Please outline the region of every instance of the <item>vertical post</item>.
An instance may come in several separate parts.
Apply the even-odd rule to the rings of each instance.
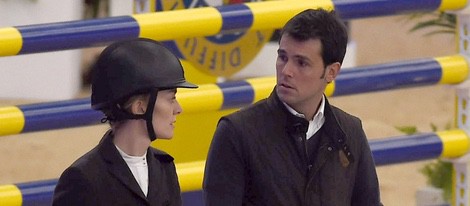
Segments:
[[[453,186],[452,197],[454,206],[470,206],[469,197],[470,193],[469,186],[470,182],[468,178],[469,176],[469,170],[468,165],[470,157],[468,153],[467,155],[449,161],[453,162],[453,180],[452,184]],[[469,119],[470,111],[468,103],[470,99],[470,82],[467,81],[456,87],[456,96],[457,94],[456,103],[456,125],[467,133],[467,137],[470,133],[470,123]],[[460,42],[464,42],[461,39]]]
[[[452,183],[454,187],[453,194],[454,198],[454,204],[452,205],[459,206],[468,206],[469,204],[469,190],[468,185],[469,187],[468,174],[468,155],[464,155],[466,156],[460,158],[456,161],[452,161],[453,163],[453,183]]]
[[[463,130],[468,134],[470,134],[470,120],[468,119],[470,114],[469,106],[470,100],[470,82],[467,81],[456,87],[456,96],[457,94],[456,101],[457,101],[456,106],[456,123],[457,127]]]
[[[469,186],[470,183],[469,178],[469,162],[470,154],[465,155],[465,156],[452,160],[453,166],[453,205],[458,206],[470,206],[469,197],[470,193]],[[469,121],[470,113],[470,81],[468,80],[456,87],[456,113],[455,121],[457,127],[465,131],[469,136],[470,132],[470,119]],[[460,54],[467,58],[467,63],[470,59],[470,50],[469,46],[470,40],[470,36],[469,32],[470,26],[470,7],[469,6],[459,11],[455,12],[457,20],[456,25],[457,46]]]

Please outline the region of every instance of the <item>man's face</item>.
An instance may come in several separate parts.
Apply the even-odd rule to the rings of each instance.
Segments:
[[[277,84],[276,91],[280,99],[298,112],[306,114],[312,107],[316,108],[319,103],[328,82],[332,81],[331,76],[325,77],[325,66],[321,54],[321,41],[317,39],[311,39],[304,41],[298,41],[294,39],[287,34],[286,34],[281,37],[279,45],[278,54],[276,64]]]

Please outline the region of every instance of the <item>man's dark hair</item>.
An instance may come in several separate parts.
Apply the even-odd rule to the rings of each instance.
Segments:
[[[335,62],[338,62],[342,64],[346,51],[346,47],[348,42],[348,36],[347,29],[343,21],[337,16],[335,11],[329,11],[319,8],[321,9],[308,9],[301,12],[288,21],[281,31],[281,37],[286,34],[298,41],[306,41],[310,39],[320,39],[322,48],[321,54],[325,67]]]

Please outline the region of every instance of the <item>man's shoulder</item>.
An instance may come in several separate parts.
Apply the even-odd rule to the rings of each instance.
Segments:
[[[357,116],[353,115],[348,112],[347,112],[340,108],[333,105],[330,105],[331,110],[338,120],[343,120],[354,121],[360,121],[360,120]]]
[[[241,119],[254,119],[263,118],[269,113],[267,112],[269,109],[267,105],[266,100],[260,100],[254,104],[250,105],[230,114],[224,117],[232,120]]]

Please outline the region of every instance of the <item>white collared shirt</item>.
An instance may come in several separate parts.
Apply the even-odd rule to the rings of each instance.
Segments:
[[[324,112],[325,102],[325,98],[323,94],[320,106],[317,112],[314,116],[312,120],[309,120],[308,131],[307,129],[306,136],[307,140],[311,137],[321,128],[325,121]],[[298,117],[305,118],[304,114],[299,113],[292,108],[290,106],[283,102],[289,112]]]
[[[123,151],[116,145],[115,145],[120,154],[123,158],[130,169],[134,177],[139,185],[145,196],[147,196],[148,190],[148,166],[146,156],[147,152],[142,156],[132,156],[127,154]]]

